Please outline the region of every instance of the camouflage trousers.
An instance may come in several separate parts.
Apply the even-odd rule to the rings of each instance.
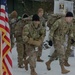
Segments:
[[[17,42],[17,46],[16,44],[17,48],[18,58],[18,65],[23,65],[23,60],[25,56],[24,52],[25,54],[25,44],[21,43],[22,42]]]
[[[59,62],[61,66],[64,62],[65,57],[65,53],[64,46],[60,43],[62,42],[58,40],[54,40],[54,46],[55,50],[51,57],[50,56],[50,61],[52,61],[57,57],[59,58]]]
[[[71,45],[71,40],[69,38],[67,48],[65,52],[65,60],[69,61],[68,60],[68,59],[72,51],[71,49],[72,43]]]
[[[11,41],[11,48],[15,47],[14,46],[14,39],[13,35],[10,35]]]
[[[26,60],[28,60],[30,67],[35,68],[36,66],[37,56],[37,52],[35,51],[35,47],[31,45],[27,44],[26,45],[26,56],[27,54]]]
[[[42,46],[39,46],[38,49],[37,56],[41,57],[42,53]]]

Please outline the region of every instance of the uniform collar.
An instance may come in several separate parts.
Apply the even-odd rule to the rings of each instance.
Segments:
[[[34,23],[32,21],[31,26],[33,29],[38,29],[38,31],[41,27],[41,26],[40,24],[38,28],[35,28]]]
[[[65,17],[63,19],[64,23],[68,24],[72,24],[72,22],[70,23],[66,22]]]

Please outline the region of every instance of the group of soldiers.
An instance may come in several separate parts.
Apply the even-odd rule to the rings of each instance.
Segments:
[[[21,68],[25,67],[26,70],[28,70],[28,64],[30,65],[31,73],[31,75],[37,75],[36,70],[35,72],[36,64],[37,60],[38,62],[42,62],[45,61],[41,59],[42,51],[42,47],[44,39],[46,35],[46,29],[45,25],[46,21],[44,17],[43,18],[44,10],[41,8],[39,8],[37,14],[35,14],[32,16],[26,15],[28,14],[23,14],[21,18],[20,16],[18,19],[18,15],[16,11],[13,11],[9,16],[9,21],[11,33],[10,32],[11,42],[11,46],[13,49],[14,43],[13,39],[15,36],[16,40],[16,44],[18,56],[18,67]],[[48,42],[50,46],[54,46],[55,50],[51,57],[50,58],[45,64],[46,64],[48,70],[52,70],[51,69],[50,65],[53,60],[57,57],[59,58],[60,68],[61,66],[61,73],[64,74],[65,74],[71,71],[67,70],[66,70],[64,66],[70,66],[69,62],[68,64],[68,59],[70,55],[71,51],[70,47],[74,44],[75,36],[75,28],[74,30],[75,26],[74,27],[75,20],[73,18],[73,13],[69,12],[67,12],[66,15],[62,16],[58,15],[57,16],[57,18],[53,19],[51,18],[56,17],[56,16],[52,15],[50,15],[50,17],[47,21],[47,26],[49,27],[50,31],[49,38],[49,42]],[[66,42],[66,38],[65,40],[66,35],[68,38],[67,45],[66,49],[64,46],[64,42]]]
[[[40,58],[42,54],[42,45],[45,35],[45,22],[44,24],[45,20],[44,22],[45,19],[43,17],[43,13],[44,13],[42,8],[39,8],[38,11],[38,13],[33,15],[34,16],[29,16],[26,14],[22,15],[22,17],[18,19],[17,18],[17,13],[18,12],[14,11],[9,15],[9,21],[11,33],[10,35],[11,39],[11,45],[13,49],[13,41],[14,43],[13,38],[14,36],[16,39],[16,44],[18,56],[18,67],[21,68],[25,67],[26,70],[28,70],[28,64],[30,64],[31,74],[32,75],[37,75],[36,71],[35,70],[36,65],[36,61],[41,62],[42,62],[44,61]],[[14,17],[12,17],[13,15]],[[14,15],[15,13],[15,16]]]

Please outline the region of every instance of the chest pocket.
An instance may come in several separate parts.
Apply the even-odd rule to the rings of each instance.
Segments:
[[[41,37],[40,36],[39,30],[35,29],[31,29],[29,32],[29,37],[31,37],[35,40],[37,40]]]

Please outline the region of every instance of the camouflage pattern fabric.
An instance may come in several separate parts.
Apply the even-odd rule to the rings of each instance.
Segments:
[[[17,48],[18,58],[18,64],[19,66],[23,65],[23,60],[25,57],[26,56],[25,51],[25,45],[22,38],[22,32],[23,28],[25,25],[26,23],[27,25],[26,21],[25,21],[21,19],[21,20],[18,21],[15,27],[15,34],[16,42],[17,46],[16,44]]]
[[[25,25],[23,29],[23,33],[22,37],[23,35],[23,40],[26,46],[26,49],[27,59],[29,62],[30,66],[35,68],[36,66],[37,52],[36,50],[35,52],[35,47],[38,47],[36,45],[30,44],[28,42],[31,37],[34,41],[38,41],[41,40],[43,42],[44,37],[45,33],[45,31],[44,26],[43,28],[40,24],[38,28],[35,28],[34,23],[33,25],[33,21],[32,23]],[[42,44],[42,43],[41,42],[41,44]]]
[[[48,18],[47,26],[51,29],[51,26],[59,19],[65,16],[63,15],[51,14]]]
[[[62,19],[57,20],[53,25],[51,28],[50,35],[50,41],[51,39],[54,43],[55,50],[56,50],[59,58],[60,64],[60,65],[63,64],[65,57],[65,49],[63,43],[64,45],[65,39],[65,37],[68,33],[70,36],[70,37],[74,37],[72,36],[73,34],[71,27],[72,23],[70,24],[66,22],[64,18],[60,18]],[[53,56],[54,56],[54,55],[53,54]]]

